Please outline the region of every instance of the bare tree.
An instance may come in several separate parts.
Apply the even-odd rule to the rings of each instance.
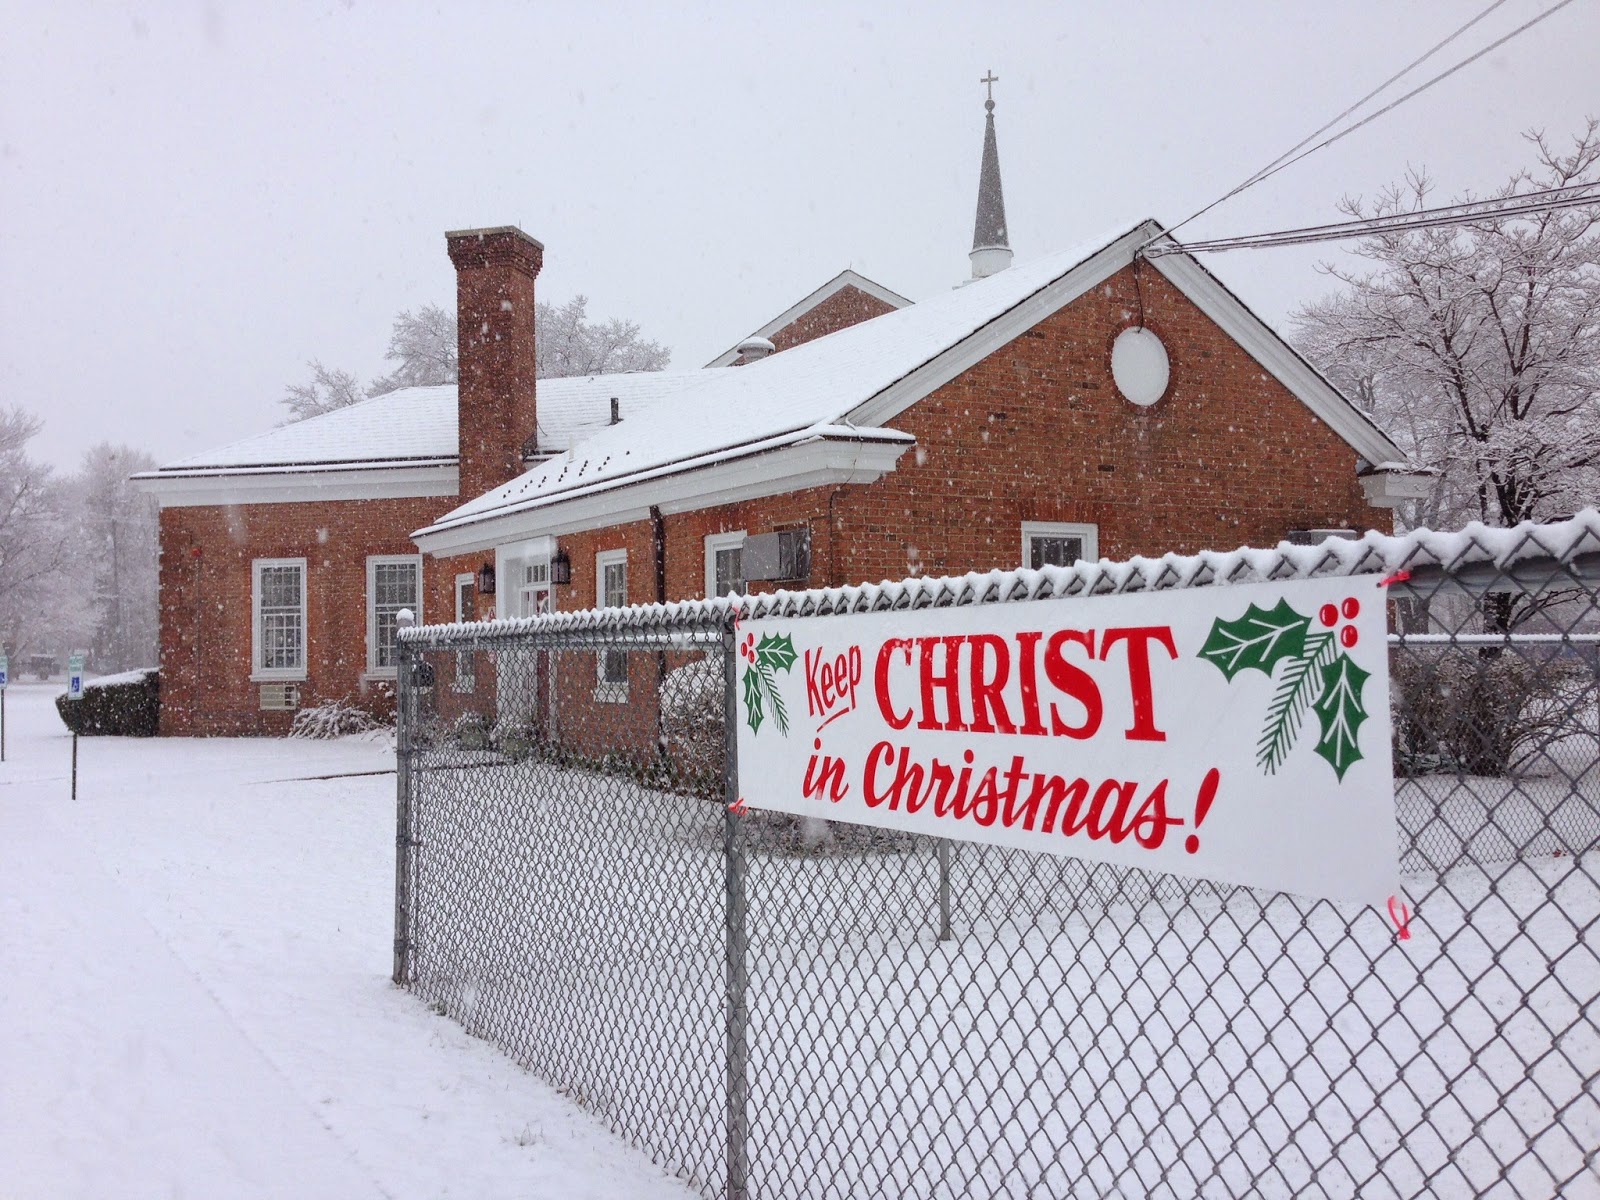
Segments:
[[[389,347],[384,358],[400,363],[394,371],[373,381],[368,389],[368,396],[375,396],[404,387],[427,386],[458,382],[457,324],[455,314],[429,303],[414,311],[404,310],[395,318]]]
[[[156,665],[158,655],[158,589],[159,511],[156,498],[136,491],[128,476],[157,467],[151,455],[129,447],[102,443],[86,451],[70,487],[68,504],[72,534],[74,587],[88,600],[89,627],[84,639],[97,670],[107,672]]]
[[[312,371],[312,378],[308,383],[289,386],[281,402],[292,412],[286,423],[324,414],[357,402],[364,398],[358,379],[346,371],[326,368],[319,360],[312,360],[308,365]]]
[[[535,310],[536,374],[542,378],[660,370],[667,366],[671,353],[658,343],[642,339],[637,323],[616,319],[600,323],[587,320],[587,298],[580,295],[558,306],[537,302]],[[459,375],[456,315],[436,305],[425,305],[418,309],[402,311],[395,319],[386,359],[397,364],[393,371],[371,382],[365,396],[378,396],[399,388],[456,383]],[[343,371],[330,371],[314,360],[312,383],[290,387],[284,402],[299,419],[339,408],[364,398],[354,377]]]
[[[536,306],[536,371],[539,377],[567,377],[665,369],[670,359],[670,352],[658,343],[641,339],[638,325],[634,322],[615,319],[603,323],[591,323],[586,316],[587,298],[580,294],[558,308],[541,303]]]
[[[15,652],[46,642],[50,617],[57,607],[51,595],[59,583],[67,549],[60,530],[61,492],[48,466],[31,460],[26,447],[41,427],[41,422],[18,406],[0,410],[0,644]]]
[[[1433,493],[1401,515],[1410,524],[1454,525],[1473,519],[1500,526],[1564,516],[1596,496],[1600,473],[1600,209],[1600,204],[1518,217],[1489,217],[1458,227],[1381,233],[1360,241],[1355,253],[1375,265],[1366,273],[1324,267],[1345,289],[1296,315],[1301,345],[1419,464],[1437,471]],[[1495,196],[1591,182],[1600,177],[1600,133],[1592,119],[1565,154],[1537,133],[1528,135],[1537,164],[1514,175]],[[1356,218],[1396,214],[1424,207],[1431,183],[1423,172],[1385,190],[1371,205],[1347,197],[1340,208]]]

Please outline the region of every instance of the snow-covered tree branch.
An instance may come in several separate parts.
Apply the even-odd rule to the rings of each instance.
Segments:
[[[363,392],[356,377],[342,370],[331,370],[314,360],[309,364],[314,375],[308,383],[289,387],[282,402],[291,409],[291,421],[313,416],[401,388],[455,383],[458,379],[457,323],[455,314],[437,305],[425,305],[416,310],[404,310],[395,318],[386,359],[397,365],[391,372],[372,381]],[[535,313],[536,375],[544,378],[665,369],[671,353],[658,343],[642,338],[637,323],[618,319],[593,323],[587,317],[587,298],[580,295],[558,306],[537,302]]]
[[[1563,516],[1600,496],[1600,209],[1599,205],[1507,218],[1486,218],[1460,227],[1383,233],[1363,239],[1353,252],[1374,266],[1366,272],[1324,267],[1343,290],[1297,314],[1300,345],[1342,389],[1392,435],[1417,465],[1438,471],[1432,494],[1401,515],[1407,523],[1449,527],[1473,519],[1499,526]],[[1600,125],[1591,120],[1565,151],[1540,134],[1528,134],[1536,164],[1513,175],[1496,197],[1600,179]],[[1416,172],[1369,203],[1347,198],[1340,207],[1356,219],[1424,208],[1431,185],[1426,173]]]

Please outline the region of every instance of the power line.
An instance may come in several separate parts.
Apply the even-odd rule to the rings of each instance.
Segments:
[[[1503,4],[1506,0],[1495,0],[1488,7],[1415,59],[1335,117],[1222,196],[1201,208],[1167,231],[1169,235],[1231,198],[1314,152],[1332,144],[1431,87],[1570,4],[1573,0],[1562,0],[1510,32],[1367,117],[1308,149],[1302,148],[1483,20]]]
[[[1142,253],[1152,258],[1178,253],[1218,252],[1305,244],[1465,224],[1480,220],[1514,217],[1575,207],[1600,206],[1600,180],[1492,199],[1466,202],[1440,207],[1302,228],[1185,243],[1170,240],[1157,244],[1147,244]]]
[[[1573,0],[1559,0],[1556,4],[1523,24],[1373,113],[1329,138],[1313,146],[1263,174],[1258,182],[1299,161],[1310,154],[1331,145],[1373,121],[1491,52],[1573,2]]]

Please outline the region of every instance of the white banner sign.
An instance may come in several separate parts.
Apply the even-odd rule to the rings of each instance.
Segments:
[[[1379,904],[1398,890],[1384,590],[1369,576],[837,617],[756,620],[740,624],[738,767],[742,801],[752,807],[1046,852],[1314,896]]]

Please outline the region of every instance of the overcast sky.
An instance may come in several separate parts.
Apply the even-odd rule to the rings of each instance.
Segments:
[[[981,76],[992,67],[1010,239],[1022,262],[1147,215],[1175,224],[1273,158],[1482,8],[1488,0],[974,3],[753,5],[565,3],[84,3],[0,0],[0,403],[21,403],[47,421],[34,451],[66,468],[95,440],[127,442],[165,461],[268,428],[286,415],[278,400],[314,357],[367,379],[381,372],[393,314],[425,303],[454,304],[444,230],[515,223],[546,244],[541,299],[589,295],[591,316],[625,316],[672,349],[675,369],[699,366],[848,265],[917,300],[966,278],[983,126]],[[1332,220],[1341,194],[1370,194],[1414,164],[1431,169],[1441,198],[1493,189],[1529,157],[1518,133],[1534,126],[1565,138],[1600,108],[1600,0],[1580,0],[1427,93],[1187,227],[1197,238]],[[1274,323],[1328,286],[1314,269],[1326,248],[1207,256],[1206,263]],[[1419,81],[1547,8],[1555,0],[1511,0],[1421,71]]]

